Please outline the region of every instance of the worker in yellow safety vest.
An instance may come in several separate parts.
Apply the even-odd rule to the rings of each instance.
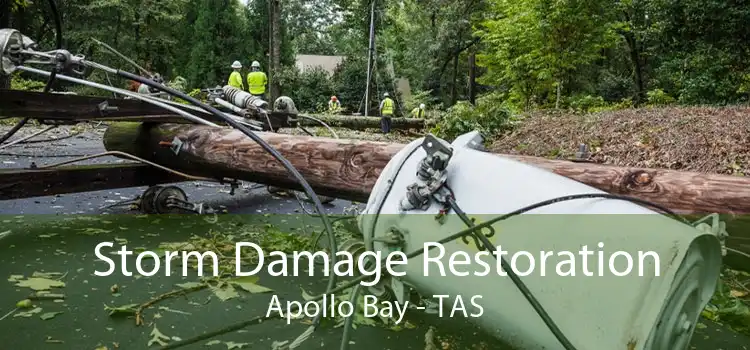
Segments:
[[[341,104],[339,100],[338,100],[336,96],[332,96],[328,103],[328,107],[329,113],[331,113],[335,114],[340,112],[341,108]]]
[[[387,92],[383,94],[384,99],[381,102],[379,107],[381,118],[381,128],[382,132],[386,134],[390,132],[393,113],[394,109],[394,104],[393,100],[389,98],[389,94]]]
[[[242,76],[240,72],[242,65],[239,61],[234,61],[231,66],[233,70],[228,79],[227,85],[234,87],[241,90],[245,90],[243,88]]]
[[[251,72],[247,76],[247,82],[249,89],[250,94],[261,98],[265,98],[266,86],[268,82],[267,76],[264,72],[260,71],[260,63],[257,61],[253,61],[251,65]]]
[[[424,118],[425,114],[425,104],[420,104],[419,107],[415,107],[411,112],[411,116],[414,118]]]

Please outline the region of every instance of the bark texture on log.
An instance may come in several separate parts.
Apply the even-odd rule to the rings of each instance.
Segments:
[[[254,142],[237,130],[229,129],[170,124],[153,125],[132,123],[120,123],[110,126],[104,136],[105,149],[124,151],[175,169],[182,169],[189,173],[212,177],[227,177],[293,189],[301,190],[296,180],[292,179],[283,166]],[[370,191],[381,172],[392,156],[404,146],[379,142],[368,142],[307,137],[270,133],[257,133],[293,164],[319,194],[362,202],[366,202]],[[184,143],[178,155],[159,142],[171,142],[176,136]]]
[[[341,127],[355,130],[376,129],[380,129],[380,117],[349,116],[331,115],[314,115],[314,117],[323,121],[331,127]],[[434,125],[434,121],[426,119],[408,118],[392,118],[391,129],[423,129]],[[308,119],[300,118],[297,121],[303,126],[322,126],[318,123]]]
[[[197,175],[234,178],[294,189],[301,189],[279,163],[246,136],[237,130],[185,125],[166,124],[154,125],[129,123],[111,125],[103,137],[106,149],[127,152],[170,167]],[[500,155],[556,173],[607,192],[641,198],[685,214],[704,214],[716,212],[726,214],[750,214],[750,178],[669,170],[613,167],[588,163],[580,163],[523,156]],[[379,142],[318,138],[267,133],[259,134],[283,155],[303,174],[314,189],[324,195],[364,202],[386,164],[405,145]],[[159,142],[171,142],[176,136],[185,144],[177,155]]]

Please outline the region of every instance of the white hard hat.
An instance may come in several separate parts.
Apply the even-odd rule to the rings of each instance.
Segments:
[[[251,65],[251,67],[260,67],[260,63],[257,61],[253,61]]]
[[[237,69],[242,68],[242,64],[238,61],[234,61],[231,66],[231,68],[233,68]]]
[[[383,96],[386,97],[390,96],[389,95],[386,91]]]
[[[421,103],[423,104],[420,104],[419,108],[422,109],[426,108],[425,107],[425,104]]]

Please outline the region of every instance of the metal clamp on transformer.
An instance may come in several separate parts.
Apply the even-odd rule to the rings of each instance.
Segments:
[[[429,133],[424,139],[422,146],[426,153],[420,164],[416,173],[418,180],[407,187],[406,196],[401,202],[401,210],[404,211],[415,209],[426,210],[429,206],[431,197],[436,196],[439,202],[445,203],[445,198],[449,194],[444,186],[447,179],[447,173],[446,169],[453,154],[453,150],[450,145],[445,141],[440,139]]]

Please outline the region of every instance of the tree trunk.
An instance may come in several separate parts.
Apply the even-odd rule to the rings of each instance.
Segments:
[[[332,127],[340,127],[355,130],[376,129],[380,128],[380,118],[376,117],[350,116],[339,116],[317,115],[314,117],[321,120]],[[430,120],[413,118],[392,118],[392,123],[391,128],[404,130],[411,129],[423,129],[434,125],[434,121]],[[321,124],[309,119],[298,118],[298,123],[303,126],[322,126]]]
[[[279,95],[280,87],[276,78],[277,74],[280,70],[280,62],[281,40],[280,24],[281,2],[278,0],[269,0],[271,10],[269,19],[271,24],[271,46],[270,67],[269,71],[270,75],[269,79],[270,101],[274,101]]]
[[[10,28],[11,12],[11,0],[0,0],[0,28]],[[0,89],[10,89],[10,76],[0,75]]]
[[[476,104],[476,51],[473,47],[469,53],[468,60],[469,60],[468,65],[469,74],[468,79],[468,87],[467,89],[468,93],[468,97],[471,104]]]
[[[451,106],[456,104],[457,99],[457,90],[458,68],[458,64],[460,53],[454,57],[451,90]]]
[[[282,166],[253,141],[237,130],[202,126],[166,124],[152,125],[132,123],[111,125],[103,137],[106,150],[127,152],[175,169],[198,175],[221,178],[225,177],[295,189],[301,189]],[[658,204],[680,213],[704,214],[709,213],[743,214],[750,213],[750,178],[659,169],[624,168],[523,156],[500,155],[547,170],[610,193],[632,196]],[[403,148],[403,144],[294,136],[270,133],[260,133],[261,137],[288,159],[301,173],[315,190],[324,195],[364,202],[383,169],[396,153]],[[184,143],[176,156],[167,145],[176,137]]]
[[[643,66],[641,58],[641,53],[639,44],[633,32],[622,32],[621,34],[627,43],[633,70],[634,84],[635,91],[633,103],[634,103],[634,107],[639,107],[642,103],[645,97],[643,74]],[[630,16],[626,13],[623,14],[627,22],[630,22]]]

